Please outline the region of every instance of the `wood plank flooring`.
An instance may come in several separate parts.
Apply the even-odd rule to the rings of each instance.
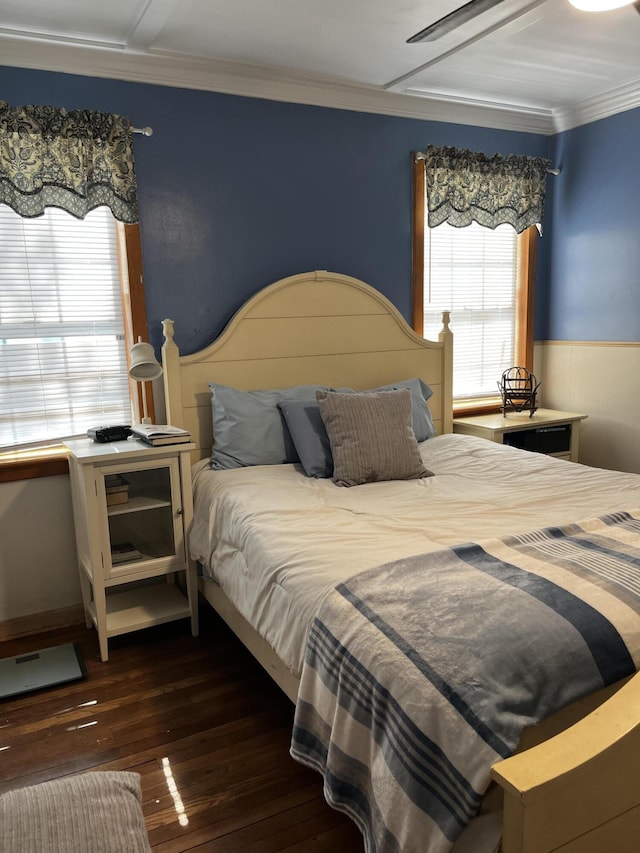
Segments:
[[[201,637],[191,638],[186,620],[111,639],[109,662],[100,662],[96,631],[81,626],[0,643],[0,658],[8,657],[68,642],[79,644],[89,676],[83,681],[0,702],[0,791],[89,770],[132,770],[141,774],[145,821],[154,852],[169,853],[240,850],[252,853],[341,851],[359,853],[364,849],[360,833],[347,817],[329,808],[323,798],[321,776],[295,762],[288,754],[294,707],[207,605],[201,607]]]

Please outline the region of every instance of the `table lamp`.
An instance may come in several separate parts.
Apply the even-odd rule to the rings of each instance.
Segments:
[[[142,383],[143,417],[141,423],[146,424],[150,424],[151,420],[148,415],[145,383],[160,377],[163,371],[162,367],[156,359],[153,348],[150,343],[143,342],[139,336],[137,343],[132,346],[130,353],[130,360],[129,375],[131,379]]]

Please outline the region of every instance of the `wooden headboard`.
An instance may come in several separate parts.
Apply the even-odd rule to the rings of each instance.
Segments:
[[[452,432],[452,370],[453,344],[446,311],[443,317],[443,328],[437,342],[425,340],[414,332],[387,298],[360,280],[341,274],[324,271],[314,271],[289,277],[268,286],[256,294],[237,312],[221,335],[211,345],[196,353],[181,357],[174,341],[173,320],[163,320],[164,341],[162,352],[167,422],[190,430],[197,447],[194,460],[210,455],[212,443],[211,394],[207,382],[217,382],[245,390],[290,387],[303,384],[321,384],[365,389],[416,377],[423,379],[434,390],[429,405],[437,432]]]

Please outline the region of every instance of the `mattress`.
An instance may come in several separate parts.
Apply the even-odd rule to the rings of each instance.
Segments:
[[[261,466],[214,472],[205,461],[194,466],[194,521],[190,542],[192,557],[202,563],[205,575],[217,584],[296,676],[301,672],[306,640],[315,613],[333,588],[357,573],[394,560],[470,542],[564,524],[620,510],[637,510],[640,506],[640,479],[637,475],[592,468],[466,436],[450,434],[433,438],[419,445],[423,462],[436,476],[420,480],[382,482],[342,489],[328,480],[307,478],[296,465]]]

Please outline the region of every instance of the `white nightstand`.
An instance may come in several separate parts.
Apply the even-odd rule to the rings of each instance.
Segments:
[[[82,594],[87,627],[94,624],[98,632],[102,661],[108,660],[108,637],[182,618],[190,618],[192,634],[197,637],[198,629],[196,566],[188,555],[187,538],[193,515],[190,454],[195,445],[185,444],[151,447],[132,438],[120,442],[100,443],[85,439],[67,441],[77,548]],[[116,553],[126,543],[134,550],[118,560]],[[185,584],[175,585],[176,573],[181,573]]]
[[[539,409],[530,417],[528,412],[510,413],[505,417],[501,413],[457,418],[453,419],[453,432],[481,437],[498,443],[502,443],[576,462],[578,461],[579,436],[580,421],[587,419],[587,415],[546,409]]]

